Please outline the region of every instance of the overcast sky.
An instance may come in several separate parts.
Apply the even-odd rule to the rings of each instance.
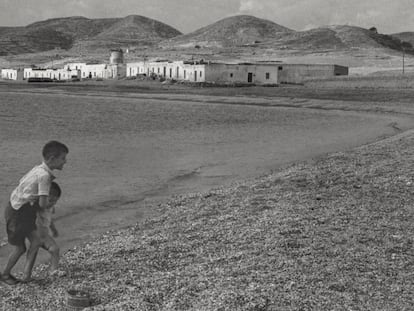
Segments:
[[[250,15],[266,19],[295,30],[304,30],[326,25],[352,25],[367,28],[375,26],[380,33],[393,33],[407,31],[414,31],[414,0],[0,0],[0,26],[24,26],[33,22],[57,17],[82,16],[89,18],[122,17],[133,14],[141,15],[158,20],[171,26],[184,33],[188,33],[226,17],[243,14]]]

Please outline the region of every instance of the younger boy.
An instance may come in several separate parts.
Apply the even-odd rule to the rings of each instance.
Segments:
[[[30,241],[30,247],[28,251],[24,273],[23,282],[30,282],[32,270],[34,265],[38,250],[41,247],[48,251],[51,255],[50,268],[51,275],[65,276],[65,272],[58,270],[59,262],[59,248],[56,242],[53,238],[58,236],[58,232],[52,219],[52,215],[55,211],[55,205],[61,195],[61,190],[58,184],[52,181],[49,194],[49,206],[45,209],[40,209],[37,214],[36,223],[36,230],[29,239]]]
[[[11,195],[10,200],[5,210],[6,228],[8,237],[8,241],[14,248],[9,258],[2,276],[1,280],[7,284],[12,285],[16,284],[18,281],[10,272],[20,258],[26,251],[25,239],[31,237],[36,228],[36,215],[37,209],[45,209],[49,204],[48,198],[51,184],[53,179],[55,178],[52,171],[56,169],[61,171],[66,161],[66,156],[68,152],[67,146],[57,141],[49,141],[43,148],[42,152],[43,160],[42,164],[35,167],[30,171],[20,180],[19,184],[14,190]]]

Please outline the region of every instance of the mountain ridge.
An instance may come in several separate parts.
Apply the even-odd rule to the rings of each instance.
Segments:
[[[117,47],[127,43],[140,44],[139,40],[144,37],[149,38],[142,43],[149,44],[181,34],[177,29],[153,19],[137,15],[132,15],[122,18],[90,19],[80,16],[50,19],[33,23],[26,26],[18,27],[0,27],[0,55],[4,55],[41,52],[55,49],[55,48],[67,50],[81,46],[85,49],[91,48],[92,49],[100,48],[107,49]],[[129,25],[128,31],[135,35],[126,41],[124,23]],[[134,16],[138,19],[139,23],[135,22]]]
[[[13,55],[25,53],[35,53],[60,49],[70,51],[75,54],[85,54],[89,52],[104,51],[114,48],[148,48],[166,50],[196,48],[200,49],[207,48],[249,47],[278,50],[299,50],[310,53],[323,50],[340,50],[381,48],[414,54],[414,33],[409,32],[391,35],[381,34],[377,32],[376,28],[367,29],[355,26],[343,25],[328,25],[304,31],[297,31],[267,20],[248,15],[239,15],[227,17],[189,33],[185,34],[170,26],[154,19],[138,15],[131,15],[121,18],[111,18],[91,19],[81,16],[76,16],[50,19],[33,23],[22,27],[0,27],[0,56]]]

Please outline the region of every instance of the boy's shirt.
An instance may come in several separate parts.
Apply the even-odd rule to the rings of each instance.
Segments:
[[[38,199],[40,195],[49,195],[50,186],[52,182],[55,177],[49,167],[44,163],[34,167],[34,168],[21,178],[18,185],[11,194],[10,201],[11,204],[14,209],[17,210],[24,204],[29,202],[32,204]]]

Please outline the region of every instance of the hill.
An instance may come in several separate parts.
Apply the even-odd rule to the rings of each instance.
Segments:
[[[240,15],[226,18],[212,24],[199,29],[191,33],[179,36],[163,42],[160,45],[164,47],[192,47],[196,45],[211,47],[224,47],[255,43],[271,39],[278,38],[283,35],[295,31],[264,19],[260,19],[253,16],[245,15]]]
[[[88,50],[99,48],[103,48],[105,49],[117,47],[140,46],[150,46],[163,40],[180,35],[181,35],[181,32],[165,24],[146,17],[134,15],[131,15],[117,21],[109,27],[105,29],[95,36],[86,40],[79,41],[74,44],[74,48],[80,48]]]
[[[140,16],[135,16],[131,15],[124,18],[90,19],[83,17],[75,17],[51,19],[44,21],[34,23],[24,27],[4,27],[0,28],[0,55],[5,55],[27,53],[34,53],[56,49],[62,49],[67,50],[82,47],[85,51],[89,48],[97,49],[102,48],[122,47],[126,45],[139,45],[143,44],[148,45],[181,34],[179,31],[167,25],[152,19]]]
[[[392,34],[392,36],[397,38],[401,40],[402,41],[407,42],[414,46],[414,32],[404,32],[400,33]]]
[[[398,38],[388,35],[380,34],[374,31],[355,26],[341,25],[333,25],[312,29],[307,31],[293,32],[288,33],[277,40],[269,43],[275,47],[282,47],[292,49],[316,50],[323,49],[329,49],[333,50],[342,49],[348,49],[357,48],[361,49],[380,48],[386,48],[396,50],[402,50],[402,43]]]
[[[136,15],[123,18],[91,19],[83,17],[74,17],[51,19],[34,23],[25,27],[0,27],[0,56],[8,56],[0,59],[0,64],[19,64],[40,64],[51,61],[55,64],[65,59],[80,61],[101,61],[108,58],[108,50],[112,48],[129,48],[128,61],[140,60],[144,57],[155,57],[172,59],[203,58],[222,61],[223,60],[258,60],[277,59],[296,62],[308,62],[304,57],[317,57],[309,62],[335,62],[349,66],[365,66],[374,62],[384,67],[383,59],[388,59],[387,64],[391,64],[390,58],[397,57],[403,49],[409,54],[414,55],[412,46],[414,33],[406,33],[387,35],[378,33],[375,28],[369,29],[354,26],[342,25],[326,26],[304,31],[296,31],[277,24],[271,21],[246,15],[235,16],[226,18],[187,34],[182,34],[177,30],[167,25],[152,19]]]
[[[364,49],[388,49],[402,51],[403,45],[400,39],[394,36],[382,34],[378,33],[375,28],[370,30],[355,26],[341,25],[326,26],[304,31],[296,31],[277,24],[270,21],[246,15],[240,15],[223,19],[215,23],[197,30],[191,33],[175,37],[168,40],[164,41],[159,44],[162,48],[214,48],[251,47],[259,49],[276,50],[291,50],[300,51],[304,53],[311,53],[328,50],[332,51],[339,50]],[[413,47],[405,44],[406,51],[414,53]]]

